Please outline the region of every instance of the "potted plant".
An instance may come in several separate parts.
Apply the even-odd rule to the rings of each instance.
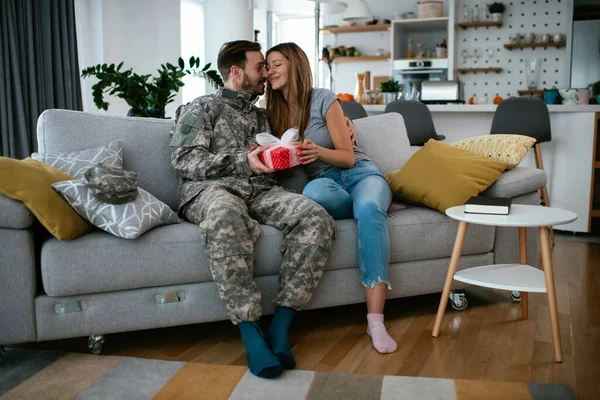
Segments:
[[[108,110],[109,103],[104,101],[104,95],[107,93],[124,99],[131,108],[127,116],[165,118],[165,106],[174,101],[175,95],[184,84],[181,79],[186,75],[191,74],[197,76],[206,77],[215,87],[224,83],[216,70],[209,70],[211,63],[206,64],[200,71],[200,59],[192,56],[189,61],[190,68],[186,70],[184,60],[179,58],[177,67],[169,63],[162,64],[157,76],[136,74],[130,69],[122,71],[123,61],[116,68],[114,64],[100,64],[86,68],[82,72],[82,77],[86,78],[95,76],[99,81],[92,86],[94,102],[98,109]]]
[[[503,13],[505,10],[505,5],[501,2],[493,2],[488,6],[489,14],[490,12],[490,17],[492,21],[501,22],[503,18]]]
[[[396,79],[390,78],[389,80],[381,83],[379,89],[382,94],[384,98],[385,104],[387,104],[399,99],[400,99],[402,92],[402,87]]]

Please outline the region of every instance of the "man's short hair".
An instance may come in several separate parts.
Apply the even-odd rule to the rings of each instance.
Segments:
[[[260,43],[243,40],[238,40],[225,43],[220,49],[218,57],[218,68],[224,81],[229,80],[230,71],[232,66],[236,66],[243,69],[245,67],[246,57],[246,52],[251,51],[261,51],[261,47]]]

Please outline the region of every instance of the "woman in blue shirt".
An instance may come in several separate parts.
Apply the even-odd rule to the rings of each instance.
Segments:
[[[389,287],[388,270],[390,259],[390,249],[387,222],[387,213],[392,197],[391,191],[383,175],[361,149],[353,145],[349,137],[341,104],[333,92],[325,89],[313,89],[311,72],[308,58],[301,48],[293,43],[284,43],[271,48],[267,53],[268,83],[266,93],[266,100],[269,123],[274,134],[280,137],[288,128],[297,127],[301,138],[305,138],[300,151],[300,159],[310,180],[304,190],[304,194],[320,204],[336,219],[355,218],[358,230],[359,267],[362,283],[366,290],[368,327],[367,332],[372,338],[374,347],[381,353],[389,353],[396,350],[397,344],[385,330],[383,313],[386,291]]]

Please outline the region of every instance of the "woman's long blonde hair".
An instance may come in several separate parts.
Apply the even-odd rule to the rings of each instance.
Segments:
[[[290,125],[289,110],[288,104],[283,95],[282,91],[272,89],[270,84],[267,85],[266,94],[266,105],[269,123],[271,127],[273,134],[279,137],[288,129],[292,127],[298,127],[300,138],[304,139],[304,132],[308,125],[310,116],[310,106],[312,90],[312,75],[308,58],[302,49],[294,43],[289,42],[276,45],[267,51],[267,57],[272,52],[276,51],[282,54],[289,61],[288,82],[289,91],[287,95],[296,97],[296,109],[293,117],[293,121]]]

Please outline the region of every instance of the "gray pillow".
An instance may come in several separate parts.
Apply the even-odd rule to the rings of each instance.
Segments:
[[[118,205],[109,204],[97,200],[82,180],[81,179],[55,183],[51,186],[64,198],[77,213],[97,227],[116,236],[127,239],[135,239],[147,231],[155,227],[167,224],[179,223],[179,218],[168,206],[141,188],[138,188],[138,195],[134,201]]]
[[[122,142],[118,140],[110,142],[107,146],[102,147],[59,154],[50,154],[34,153],[30,156],[34,159],[41,161],[66,173],[75,178],[81,178],[88,167],[103,163],[122,169],[123,162]]]

